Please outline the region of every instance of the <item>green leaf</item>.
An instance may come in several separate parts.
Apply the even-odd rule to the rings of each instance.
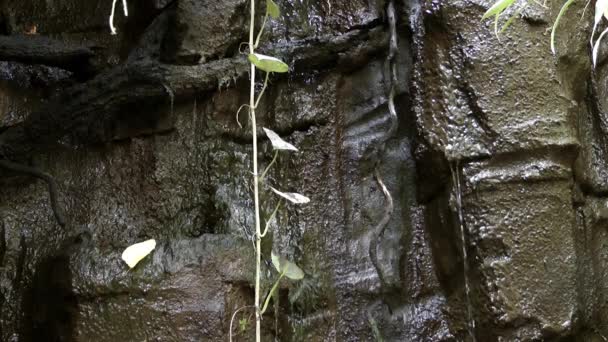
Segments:
[[[289,69],[288,65],[279,59],[273,57],[260,54],[249,54],[248,58],[250,62],[256,66],[257,68],[266,72],[271,72],[284,73],[288,71]]]
[[[568,8],[575,0],[568,0],[561,8],[559,13],[554,22],[551,33],[550,46],[551,44],[551,50],[553,54],[556,54],[555,41],[555,33],[560,20]]]
[[[276,270],[280,273],[281,273],[280,259],[279,259],[280,257],[272,252],[271,255],[272,262]]]
[[[277,4],[272,0],[266,0],[266,10],[268,15],[274,19],[277,19],[280,15],[280,10]]]
[[[261,312],[262,316],[265,312],[267,308],[271,298],[275,295],[276,291],[277,290],[281,280],[285,275],[286,274],[282,273],[281,274],[274,284],[267,296],[263,306],[261,310]],[[273,253],[273,257],[274,259],[274,255]]]
[[[482,20],[486,19],[493,16],[498,16],[506,9],[511,5],[513,4],[515,0],[499,0],[485,12],[482,18]]]
[[[278,272],[282,274],[290,279],[295,280],[300,280],[304,278],[304,272],[294,263],[287,260],[287,259],[272,253],[272,262]]]
[[[249,323],[248,319],[247,318],[243,318],[239,320],[240,331],[243,332],[245,332],[247,330]]]
[[[504,32],[513,22],[517,16],[518,17],[521,14],[527,5],[528,4],[525,4],[517,10],[503,25],[500,31],[500,33]]]

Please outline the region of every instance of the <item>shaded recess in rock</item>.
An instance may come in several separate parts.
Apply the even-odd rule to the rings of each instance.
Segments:
[[[24,290],[22,300],[23,316],[20,329],[20,340],[29,341],[69,342],[74,340],[73,336],[78,304],[75,296],[72,291],[72,279],[68,256],[58,256],[44,260],[38,265],[31,281]]]

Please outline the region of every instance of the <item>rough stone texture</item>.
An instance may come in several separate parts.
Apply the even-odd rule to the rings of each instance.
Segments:
[[[597,229],[602,213],[602,201],[594,197],[604,192],[605,174],[602,115],[602,68],[592,77],[584,40],[584,25],[572,22],[582,13],[582,7],[574,7],[560,24],[557,59],[551,56],[548,38],[543,34],[562,5],[553,3],[548,10],[524,10],[523,17],[497,39],[486,24],[479,24],[478,19],[491,2],[487,1],[423,2],[418,24],[417,59],[414,81],[416,111],[421,139],[416,153],[420,187],[428,186],[429,190],[421,190],[419,200],[432,202],[433,215],[451,215],[457,223],[449,224],[440,219],[430,223],[433,235],[440,239],[438,229],[446,236],[456,239],[458,243],[438,242],[442,251],[434,250],[448,257],[437,261],[440,280],[444,288],[456,291],[449,303],[463,314],[460,325],[472,327],[479,341],[561,340],[567,337],[576,340],[601,339],[605,325],[601,300],[605,290],[602,284],[602,236]],[[464,230],[468,260],[463,260],[461,229]],[[444,198],[445,205],[437,205],[437,197]],[[462,220],[457,219],[459,207],[463,210]],[[466,294],[466,282],[471,287],[470,294]],[[467,318],[469,304],[472,318]],[[601,240],[590,239],[589,234]]]
[[[180,0],[175,3],[175,8],[170,8],[172,18],[170,27],[164,38],[161,57],[165,61],[181,64],[195,64],[200,63],[234,54],[238,51],[239,44],[243,41],[247,41],[248,27],[246,23],[248,16],[247,1],[241,0],[217,1],[193,0]]]
[[[574,4],[559,26],[556,57],[551,55],[547,31],[561,4],[544,9],[531,4],[498,40],[480,16],[491,4],[490,0],[396,1],[398,38],[396,104],[399,126],[391,137],[389,103],[390,78],[387,1],[278,1],[284,16],[270,22],[259,50],[285,59],[293,70],[286,76],[274,76],[259,109],[259,124],[274,129],[301,150],[293,155],[281,154],[263,187],[263,216],[268,216],[277,202],[267,185],[307,194],[312,200],[308,206],[281,208],[262,250],[266,262],[272,249],[297,262],[307,274],[303,281],[281,283],[278,302],[263,319],[264,340],[297,341],[469,341],[475,335],[477,341],[603,341],[608,334],[608,198],[605,54],[592,74],[587,49],[589,26],[579,21],[584,3]],[[0,339],[8,341],[226,341],[232,312],[253,301],[251,165],[251,133],[237,125],[235,114],[248,95],[246,66],[237,46],[247,37],[247,0],[129,1],[130,18],[117,17],[118,36],[110,36],[106,23],[112,1],[4,1],[0,7],[0,33],[19,48],[19,61],[0,61],[0,158],[10,154],[55,176],[69,223],[64,230],[55,223],[43,182],[0,169]],[[17,38],[35,28],[47,44],[86,52],[91,72],[83,78],[71,63],[51,63],[43,50]],[[127,245],[150,238],[158,239],[157,249],[132,271],[123,264],[119,255]],[[382,235],[377,229],[387,202],[373,174],[377,170],[393,196],[395,209]],[[237,316],[247,324],[234,330],[236,340],[251,341],[253,317],[247,309]],[[273,154],[266,137],[260,137],[261,166],[270,163]],[[275,274],[265,261],[264,286],[269,287]],[[377,265],[369,256],[377,240]]]

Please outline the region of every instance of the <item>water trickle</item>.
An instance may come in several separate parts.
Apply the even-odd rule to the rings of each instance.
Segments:
[[[473,342],[476,342],[475,333],[475,321],[473,317],[470,289],[469,270],[469,262],[467,250],[464,218],[463,214],[462,195],[462,187],[459,161],[457,160],[450,163],[450,168],[454,190],[455,207],[457,213],[458,225],[460,230],[462,251],[465,292],[467,311],[467,330]]]

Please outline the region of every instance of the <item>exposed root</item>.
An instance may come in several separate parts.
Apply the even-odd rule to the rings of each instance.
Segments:
[[[381,144],[381,148],[379,154],[384,154],[387,141],[393,137],[397,130],[398,124],[398,119],[394,102],[394,98],[396,93],[397,77],[396,64],[395,62],[398,49],[396,27],[396,21],[394,4],[391,0],[387,7],[387,15],[390,33],[389,46],[389,53],[387,58],[390,68],[389,82],[390,86],[388,100],[388,106],[391,124],[387,133]],[[377,252],[378,241],[382,236],[391,218],[394,208],[394,204],[392,196],[380,177],[379,167],[377,164],[374,172],[374,176],[386,199],[386,204],[383,217],[373,230],[373,235],[369,247],[369,253],[370,259],[377,272],[382,288],[388,286],[384,273],[378,261]]]
[[[392,197],[389,191],[381,179],[378,169],[376,167],[374,174],[376,180],[382,190],[386,200],[385,210],[382,218],[373,231],[374,233],[369,245],[369,254],[371,261],[377,272],[382,286],[385,287],[388,285],[383,271],[378,261],[377,252],[378,241],[382,236],[392,216],[394,209],[394,205]]]
[[[40,179],[46,182],[48,186],[49,193],[52,211],[58,224],[62,227],[65,227],[65,218],[58,202],[58,187],[53,177],[50,175],[35,168],[5,160],[0,160],[0,167],[17,173],[24,174]]]
[[[229,329],[229,341],[231,342],[233,341],[232,337],[233,337],[232,333],[233,329],[233,323],[236,317],[237,313],[243,310],[252,308],[255,309],[255,306],[251,305],[247,306],[245,306],[241,307],[234,312],[231,319]]]
[[[114,19],[115,11],[117,0],[113,0],[112,6],[111,13],[109,17],[109,25],[111,32],[112,35],[116,35],[116,29],[114,25]],[[122,4],[124,16],[127,17],[128,15],[128,8],[126,0],[122,0]]]

